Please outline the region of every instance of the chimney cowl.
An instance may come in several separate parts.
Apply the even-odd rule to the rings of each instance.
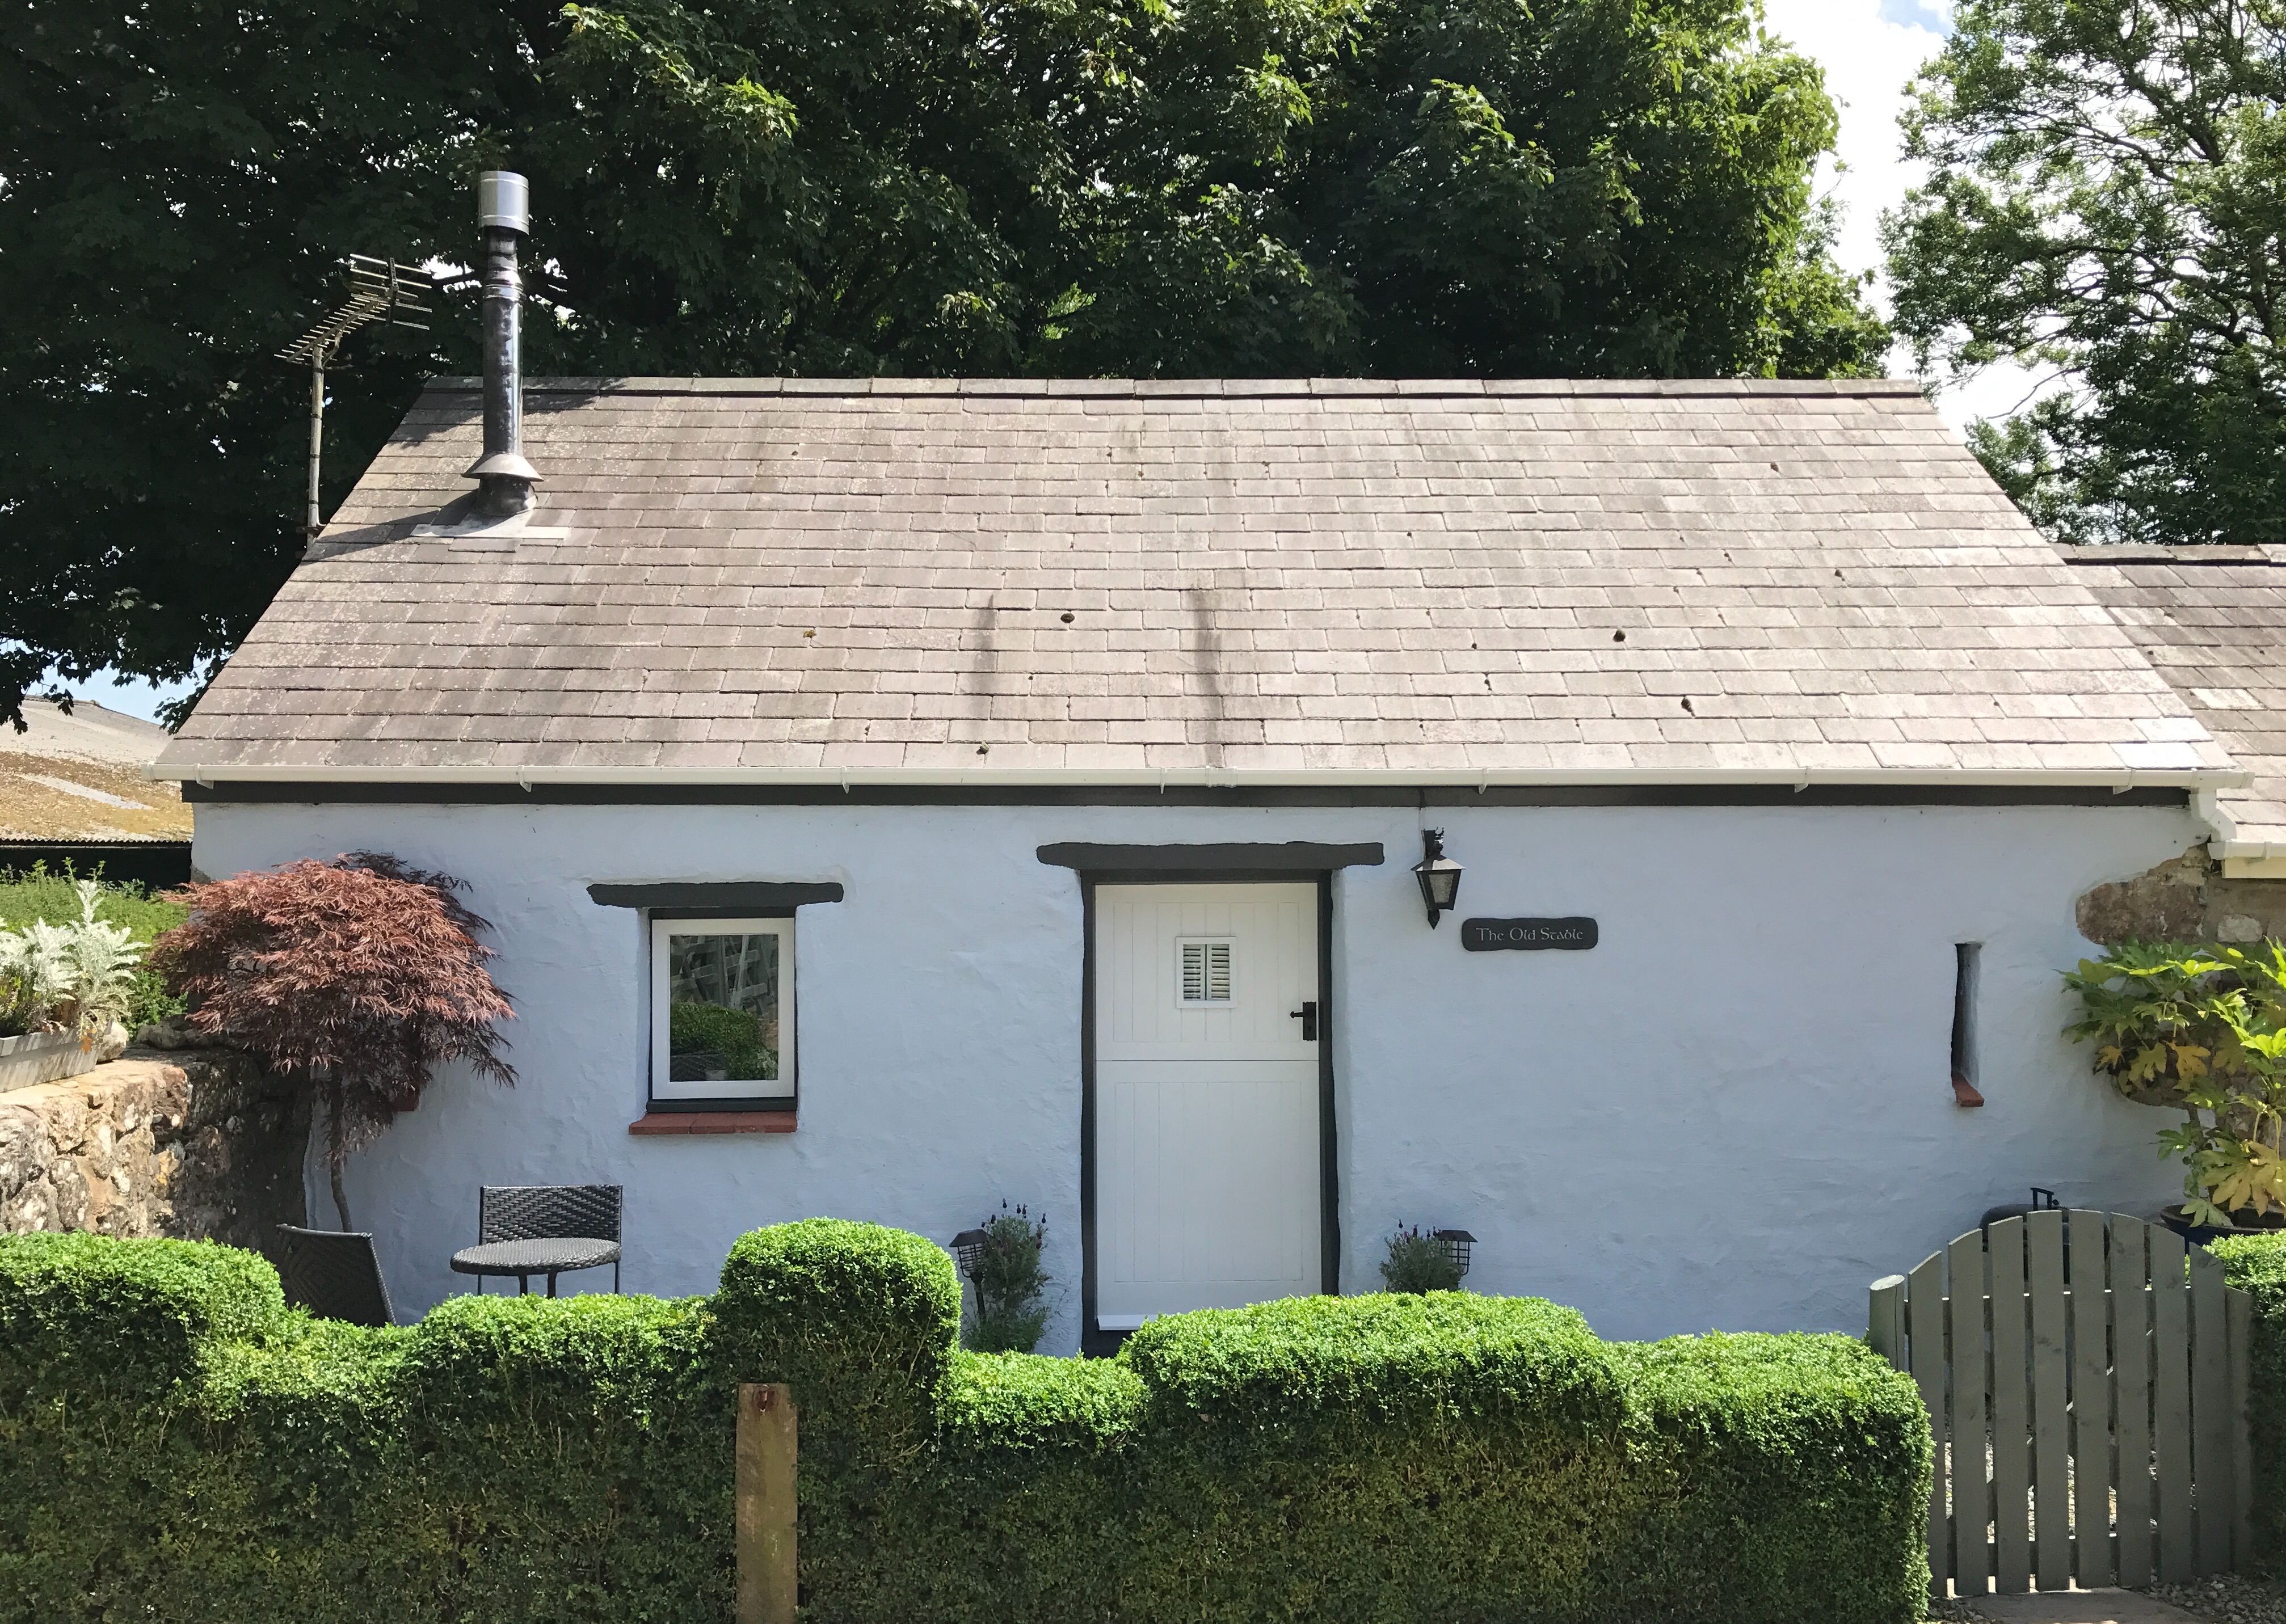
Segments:
[[[503,230],[529,234],[529,185],[526,177],[512,171],[489,170],[479,174],[477,189],[478,223],[481,228]]]

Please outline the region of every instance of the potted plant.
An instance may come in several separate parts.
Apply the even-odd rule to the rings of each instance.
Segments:
[[[1400,1225],[1389,1238],[1380,1270],[1389,1292],[1419,1294],[1458,1290],[1468,1267],[1466,1245],[1475,1238],[1457,1230],[1421,1231],[1417,1226]]]
[[[458,880],[412,868],[384,854],[359,852],[325,862],[304,860],[185,889],[190,918],[154,943],[153,961],[175,992],[189,1000],[186,1025],[256,1053],[278,1074],[305,1078],[327,1110],[327,1168],[341,1226],[352,1228],[342,1176],[349,1154],[417,1104],[438,1063],[459,1060],[501,1084],[513,1083],[515,1071],[500,1055],[497,1023],[514,1010],[485,967],[494,953],[475,939],[488,925],[457,900]]]
[[[2064,976],[2067,985],[2080,1000],[2084,1017],[2066,1029],[2067,1036],[2095,1044],[2093,1066],[2124,1096],[2139,1103],[2180,1110],[2185,1122],[2158,1134],[2164,1151],[2178,1155],[2186,1167],[2185,1201],[2161,1216],[2195,1240],[2238,1229],[2286,1228],[2286,950],[2271,942],[2251,947],[2128,943]]]
[[[126,929],[96,918],[102,887],[91,878],[75,885],[82,914],[77,922],[53,926],[42,918],[17,930],[0,930],[0,1091],[73,1077],[121,1053],[128,1039],[122,1019],[133,1000],[141,952]]]
[[[970,1350],[981,1353],[1031,1353],[1044,1332],[1049,1314],[1044,1293],[1052,1278],[1042,1263],[1046,1218],[1032,1219],[1022,1204],[1011,1211],[1004,1198],[1001,1211],[977,1228],[955,1237],[953,1249],[960,1267],[974,1288],[974,1307],[963,1329],[963,1342]]]

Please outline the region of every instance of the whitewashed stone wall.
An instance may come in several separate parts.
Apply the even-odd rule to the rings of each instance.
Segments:
[[[1047,1213],[1059,1307],[1043,1351],[1069,1352],[1079,1336],[1082,898],[1075,875],[1037,860],[1047,842],[1382,841],[1389,863],[1337,876],[1332,930],[1344,1290],[1373,1290],[1380,1241],[1400,1220],[1469,1228],[1479,1238],[1470,1287],[1574,1304],[1608,1337],[1725,1329],[1862,1329],[1865,1283],[1923,1257],[2036,1182],[2080,1202],[2147,1212],[2175,1192],[2180,1174],[2155,1153],[2159,1116],[2117,1099],[2060,1033],[2070,1015],[2057,974],[2090,950],[2073,910],[2090,888],[2172,859],[2203,835],[2186,810],[2140,808],[1329,808],[204,806],[199,809],[195,861],[210,875],[368,848],[461,875],[497,930],[498,977],[517,1002],[512,1090],[453,1075],[350,1165],[350,1196],[407,1312],[468,1287],[446,1259],[475,1239],[479,1184],[598,1181],[627,1186],[627,1289],[672,1294],[710,1291],[731,1239],[756,1225],[821,1214],[893,1223],[944,1241],[1008,1198]],[[589,901],[592,882],[839,880],[847,899],[800,910],[795,946],[801,1102],[799,1131],[777,1137],[630,1138],[645,1098],[645,952],[637,914]],[[1588,953],[1464,953],[1452,922],[1429,930],[1409,872],[1429,821],[1465,867],[1462,915],[1593,915],[1602,944]],[[1956,942],[1982,943],[1980,1111],[1958,1108],[1947,1079]],[[608,1290],[608,1272],[563,1283]]]

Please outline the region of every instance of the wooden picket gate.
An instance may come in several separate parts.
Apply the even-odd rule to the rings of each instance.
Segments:
[[[1888,1276],[1872,1286],[1870,1345],[1917,1381],[1930,1418],[1938,1468],[1927,1518],[1933,1591],[1959,1595],[2164,1582],[2234,1569],[2250,1549],[2251,1464],[2246,1424],[2250,1299],[2224,1283],[2221,1262],[2165,1228],[2122,1213],[2049,1210],[2000,1220],[1961,1236],[1904,1276]]]

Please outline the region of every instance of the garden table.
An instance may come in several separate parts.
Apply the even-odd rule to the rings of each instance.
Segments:
[[[546,1275],[548,1297],[556,1297],[557,1274],[619,1263],[622,1251],[619,1242],[592,1237],[556,1237],[499,1242],[467,1247],[453,1254],[450,1266],[454,1272],[477,1275],[480,1291],[485,1275],[516,1276],[523,1295],[532,1275]]]

